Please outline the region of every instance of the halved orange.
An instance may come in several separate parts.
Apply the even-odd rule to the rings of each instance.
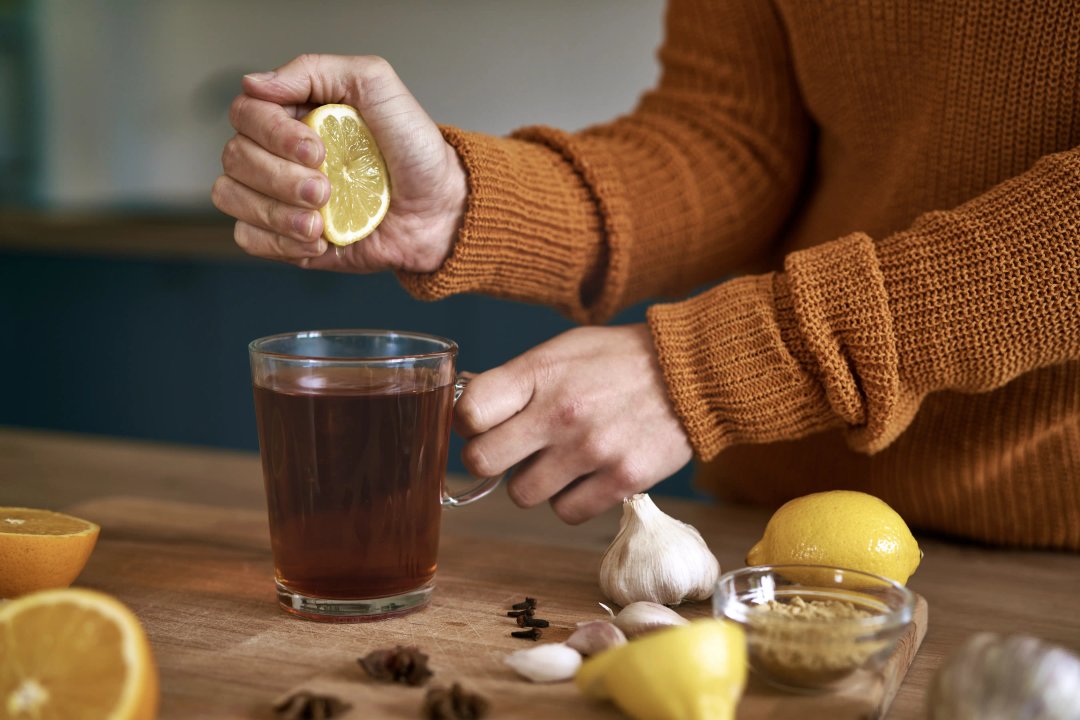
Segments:
[[[99,592],[82,589],[61,589],[32,593],[0,606],[0,718],[14,720],[149,720],[156,716],[158,704],[158,677],[149,642],[136,616],[118,600]]]
[[[350,244],[366,237],[375,230],[386,214],[390,203],[390,180],[384,159],[369,129],[357,111],[351,106],[340,104],[318,106],[301,120],[318,133],[326,148],[325,159],[320,169],[330,180],[331,192],[328,202],[320,209],[324,222],[323,236],[330,242],[340,246]]]
[[[100,532],[99,526],[83,519],[47,510],[30,508],[0,507],[0,598],[12,598],[26,593],[44,589],[67,587],[73,582],[85,566]]]

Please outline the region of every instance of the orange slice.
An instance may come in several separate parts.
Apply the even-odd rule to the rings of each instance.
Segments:
[[[41,509],[0,507],[0,598],[10,598],[38,590],[65,587],[71,584],[83,569],[95,545],[100,529],[96,524],[76,517]]]
[[[137,618],[121,603],[108,595],[83,589],[60,589],[33,593],[0,606],[0,718],[18,720],[148,720],[156,716],[158,701],[158,676],[148,640]]]
[[[331,188],[330,199],[320,211],[324,221],[323,236],[330,242],[340,246],[347,245],[367,237],[385,217],[390,204],[390,180],[384,159],[370,131],[357,111],[349,105],[332,104],[319,106],[301,120],[318,133],[326,148],[326,157],[320,169],[329,179]]]

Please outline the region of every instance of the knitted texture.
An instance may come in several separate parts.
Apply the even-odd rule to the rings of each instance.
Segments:
[[[437,273],[430,275],[401,272],[397,275],[405,288],[421,299],[436,299],[453,293],[483,291],[514,299],[530,300],[541,297],[564,312],[572,313],[580,306],[579,289],[599,250],[599,242],[580,242],[582,237],[599,237],[602,218],[595,210],[595,196],[558,151],[513,139],[494,142],[470,141],[470,134],[451,128],[443,128],[444,137],[456,148],[469,176],[470,192],[466,215],[452,254]]]
[[[912,0],[673,0],[669,6],[660,84],[628,116],[575,134],[531,127],[505,139],[445,129],[469,171],[470,203],[452,258],[434,274],[402,277],[414,295],[432,299],[467,290],[556,306],[576,318],[595,322],[644,297],[682,294],[750,267],[772,266],[775,272],[739,277],[685,300],[651,307],[648,319],[673,404],[705,466],[699,483],[725,496],[774,504],[807,492],[838,487],[863,489],[883,497],[913,525],[997,543],[1080,549],[1080,92],[1080,7],[1073,0],[916,2]]]
[[[404,284],[416,297],[431,300],[462,292],[482,292],[499,297],[553,305],[581,321],[600,321],[627,305],[656,295],[681,293],[710,281],[769,249],[793,205],[802,175],[810,131],[776,11],[766,2],[751,1],[718,8],[699,2],[685,2],[669,11],[669,32],[674,38],[659,51],[665,69],[659,87],[645,95],[635,112],[617,121],[574,134],[541,127],[524,128],[507,139],[443,128],[445,137],[460,153],[470,178],[470,205],[451,260],[433,274],[399,274]],[[550,263],[563,263],[570,247],[601,247],[592,257],[607,258],[595,293],[582,285],[593,268],[579,255],[550,278]],[[580,220],[584,208],[600,217],[585,233]]]

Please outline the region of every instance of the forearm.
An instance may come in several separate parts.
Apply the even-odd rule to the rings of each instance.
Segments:
[[[710,459],[730,444],[792,439],[831,427],[848,427],[851,445],[868,453],[883,449],[905,429],[927,393],[947,389],[978,393],[991,390],[1030,370],[1080,357],[1080,149],[1045,157],[1028,172],[951,211],[925,214],[908,230],[874,242],[860,233],[788,256],[783,273],[738,279],[685,302],[651,308],[650,323],[675,405],[700,456]]]
[[[541,127],[524,128],[510,138],[497,138],[447,129],[443,131],[458,150],[469,173],[470,203],[451,259],[435,274],[401,276],[407,287],[420,298],[435,299],[456,292],[475,292],[552,305],[581,321],[601,321],[632,302],[658,294],[681,293],[730,272],[737,264],[766,250],[790,212],[801,180],[810,129],[799,98],[781,26],[770,4],[755,0],[675,0],[668,11],[668,39],[660,54],[665,68],[659,86],[645,96],[631,115],[574,134]]]
[[[465,215],[449,258],[436,273],[398,273],[399,280],[416,298],[433,301],[453,294],[484,293],[503,298],[550,305],[564,313],[582,319],[582,289],[590,273],[595,273],[604,238],[603,222],[584,179],[554,149],[512,138],[497,138],[443,126],[444,137],[458,152],[468,177],[469,193]]]

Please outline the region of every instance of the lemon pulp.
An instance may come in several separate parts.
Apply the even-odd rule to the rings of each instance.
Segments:
[[[158,675],[147,638],[137,618],[120,602],[106,594],[80,589],[62,589],[32,593],[0,607],[0,718],[18,720],[61,718],[68,720],[148,720],[156,715],[158,700]]]
[[[369,129],[357,111],[349,105],[333,104],[318,107],[303,118],[303,122],[318,133],[326,149],[325,159],[320,169],[329,179],[331,189],[329,201],[320,209],[323,220],[323,235],[329,242],[342,246],[361,240],[373,232],[386,215],[390,204],[390,180],[384,159]]]

